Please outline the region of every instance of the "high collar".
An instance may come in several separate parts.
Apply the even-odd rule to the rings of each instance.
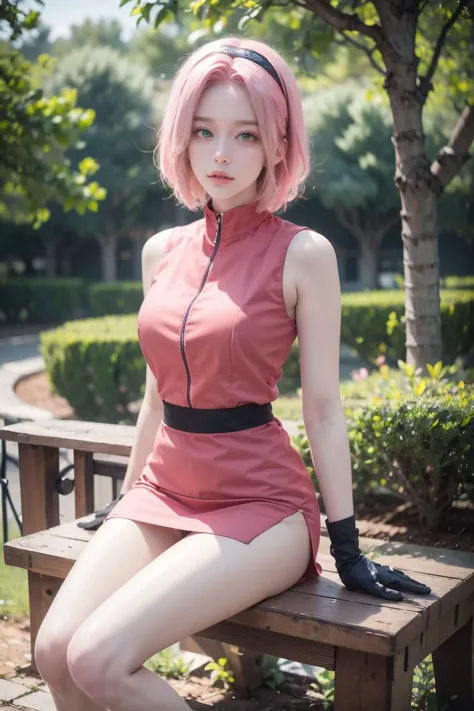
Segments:
[[[244,237],[255,230],[259,225],[271,215],[270,211],[257,212],[257,200],[231,209],[219,214],[220,222],[220,244],[229,243]],[[204,207],[204,217],[205,235],[208,241],[213,244],[216,239],[218,231],[218,214],[215,213],[212,206],[212,198],[209,198]]]

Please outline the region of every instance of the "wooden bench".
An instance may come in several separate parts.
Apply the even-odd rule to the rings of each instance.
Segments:
[[[361,537],[361,548],[377,560],[401,568],[432,588],[432,595],[415,597],[394,603],[347,591],[340,583],[329,550],[328,538],[322,535],[319,559],[325,572],[319,580],[298,585],[201,632],[198,639],[214,640],[261,653],[266,653],[335,671],[335,711],[409,711],[414,667],[432,652],[440,708],[466,711],[474,709],[473,675],[474,555],[456,551],[391,543]],[[56,485],[60,447],[73,449],[75,469],[75,508],[77,520],[94,511],[93,470],[120,478],[120,465],[97,455],[129,456],[134,436],[134,427],[58,420],[43,422],[26,422],[0,429],[0,438],[18,442],[24,536],[4,545],[5,563],[28,570],[32,651],[39,626],[56,592],[93,533],[77,527],[76,521],[59,525],[59,497]]]

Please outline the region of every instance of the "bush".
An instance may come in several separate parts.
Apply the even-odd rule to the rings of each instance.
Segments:
[[[387,401],[382,405],[372,405],[352,411],[348,416],[347,420],[353,467],[353,477],[363,491],[370,490],[376,484],[394,491],[415,506],[421,524],[428,529],[439,527],[443,516],[465,489],[473,470],[474,455],[474,398],[471,394],[470,401],[457,396],[392,403]]]
[[[133,424],[137,416],[129,406],[143,395],[146,371],[145,362],[138,343],[136,316],[110,316],[105,318],[69,322],[58,328],[43,332],[40,338],[40,349],[45,361],[49,383],[52,390],[68,400],[79,418],[112,423],[121,422]]]
[[[405,357],[405,327],[404,310],[405,294],[403,290],[377,291],[342,294],[342,305],[341,341],[355,348],[359,356],[373,362],[381,352],[394,362]],[[458,357],[466,354],[474,341],[474,290],[441,290],[441,322],[443,349],[443,361],[452,362]]]
[[[360,501],[370,493],[384,489],[394,493],[415,506],[422,525],[433,528],[439,526],[444,513],[462,493],[473,493],[474,447],[474,388],[455,378],[456,367],[430,366],[430,378],[420,378],[410,366],[400,361],[400,371],[395,373],[383,364],[378,373],[346,390],[350,397],[349,404],[345,410],[351,453],[355,501]],[[302,432],[294,440],[316,485],[308,439]],[[363,399],[356,397],[358,387]]]
[[[470,275],[468,276],[448,276],[443,278],[442,277],[440,281],[442,288],[451,289],[474,289],[474,275]]]
[[[115,314],[137,314],[143,300],[143,288],[141,282],[134,282],[118,281],[107,283],[98,283],[90,285],[88,290],[89,312],[91,317],[97,317]]]
[[[87,291],[85,282],[81,279],[65,278],[57,278],[53,279],[37,277],[33,278],[0,278],[0,323],[7,324],[25,323],[30,324],[58,324],[72,318],[82,318],[87,312]]]

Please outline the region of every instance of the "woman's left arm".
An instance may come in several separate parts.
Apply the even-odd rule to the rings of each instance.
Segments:
[[[320,234],[307,230],[299,236],[294,250],[297,295],[296,318],[300,355],[303,416],[315,472],[322,495],[327,516],[326,524],[331,543],[331,550],[341,581],[350,590],[366,592],[374,596],[396,601],[403,599],[402,591],[418,594],[430,594],[431,588],[414,580],[398,569],[372,562],[361,554],[353,507],[352,480],[349,442],[339,386],[339,359],[341,312],[341,296],[336,255],[331,243]]]
[[[331,244],[324,236],[306,230],[304,236],[300,235],[295,255],[296,288],[297,292],[296,319],[300,357],[303,417],[315,471],[329,521],[336,521],[350,516],[354,513],[353,502],[350,451],[346,425],[339,387],[339,360],[341,317],[341,295],[336,256]]]

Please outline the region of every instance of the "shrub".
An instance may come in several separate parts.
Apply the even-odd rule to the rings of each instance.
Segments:
[[[351,454],[355,501],[361,501],[368,493],[386,489],[415,505],[422,526],[436,528],[455,499],[465,492],[471,495],[474,490],[473,478],[474,460],[474,386],[468,386],[456,376],[456,367],[429,366],[430,378],[421,378],[412,367],[400,361],[399,372],[394,373],[385,365],[380,366],[379,373],[345,390],[350,394],[350,401],[344,400]],[[303,432],[293,439],[316,485],[308,439]]]
[[[392,291],[377,291],[342,294],[342,305],[341,341],[355,348],[360,356],[373,363],[381,352],[394,362],[405,357],[405,293],[401,289]],[[441,321],[443,352],[444,362],[452,362],[458,357],[466,354],[474,341],[474,290],[443,290],[441,294]]]
[[[88,290],[89,310],[91,317],[97,317],[115,314],[137,314],[143,300],[143,288],[141,282],[129,281],[117,281],[115,282],[91,284]]]
[[[68,322],[61,327],[41,333],[40,348],[45,361],[48,378],[52,390],[68,400],[80,418],[96,421],[135,423],[136,415],[129,406],[142,396],[146,375],[145,363],[137,338],[135,316],[110,316],[105,318]]]
[[[87,303],[85,282],[81,279],[65,278],[36,278],[0,278],[0,323],[7,324],[25,323],[30,324],[58,324],[72,318],[80,318],[86,315]]]

